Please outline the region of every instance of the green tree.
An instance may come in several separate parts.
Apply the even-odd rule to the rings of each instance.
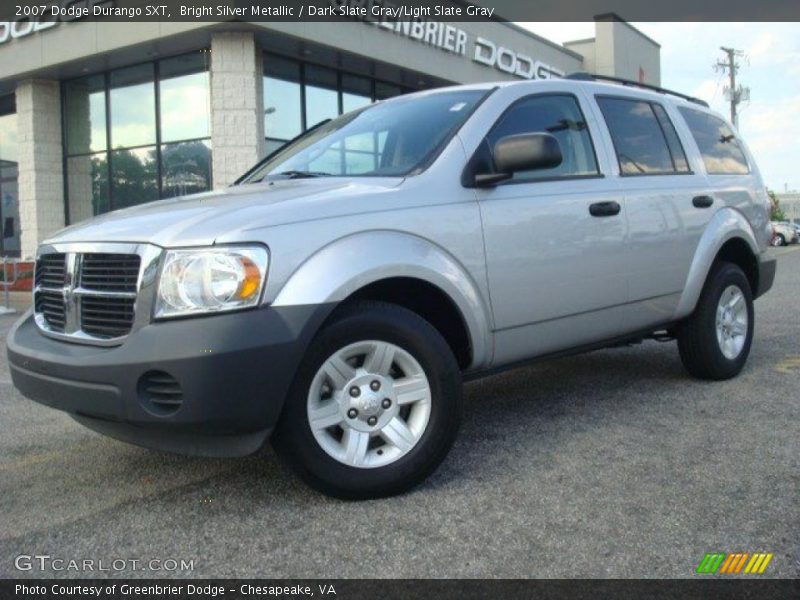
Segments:
[[[770,221],[785,221],[786,217],[780,205],[779,199],[774,191],[768,189],[767,192],[769,196],[771,203],[771,208]]]

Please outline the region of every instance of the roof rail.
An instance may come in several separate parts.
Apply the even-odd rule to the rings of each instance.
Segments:
[[[656,86],[616,77],[582,72],[576,72],[565,76],[565,79],[581,81],[607,81],[627,86],[637,87],[661,93],[676,96],[691,102],[708,108],[709,104],[704,100],[666,89]]]

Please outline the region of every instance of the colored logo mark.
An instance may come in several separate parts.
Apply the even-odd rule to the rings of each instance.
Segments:
[[[701,574],[763,574],[774,555],[771,553],[746,553],[706,553],[703,559],[697,568],[696,573]]]

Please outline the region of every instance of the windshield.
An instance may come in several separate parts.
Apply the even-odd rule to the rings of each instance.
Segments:
[[[270,157],[242,180],[243,184],[274,179],[329,176],[404,176],[422,169],[440,152],[443,146],[467,118],[480,100],[487,94],[487,90],[459,90],[436,93],[417,97],[400,98],[376,104],[351,112],[311,130]]]

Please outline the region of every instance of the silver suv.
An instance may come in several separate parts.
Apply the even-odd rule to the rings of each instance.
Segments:
[[[446,456],[459,430],[463,381],[528,361],[646,338],[676,339],[683,365],[696,377],[719,380],[737,376],[748,357],[754,328],[753,300],[772,287],[776,263],[765,253],[770,242],[769,199],[753,158],[737,134],[701,101],[663,90],[605,82],[583,75],[557,80],[462,86],[421,93],[382,102],[319,125],[266,158],[229,189],[117,211],[68,228],[43,243],[38,250],[33,307],[9,334],[8,352],[14,384],[26,397],[65,411],[90,428],[122,440],[162,450],[216,456],[238,456],[255,452],[268,441],[314,487],[338,497],[363,498],[399,493],[426,478]]]

